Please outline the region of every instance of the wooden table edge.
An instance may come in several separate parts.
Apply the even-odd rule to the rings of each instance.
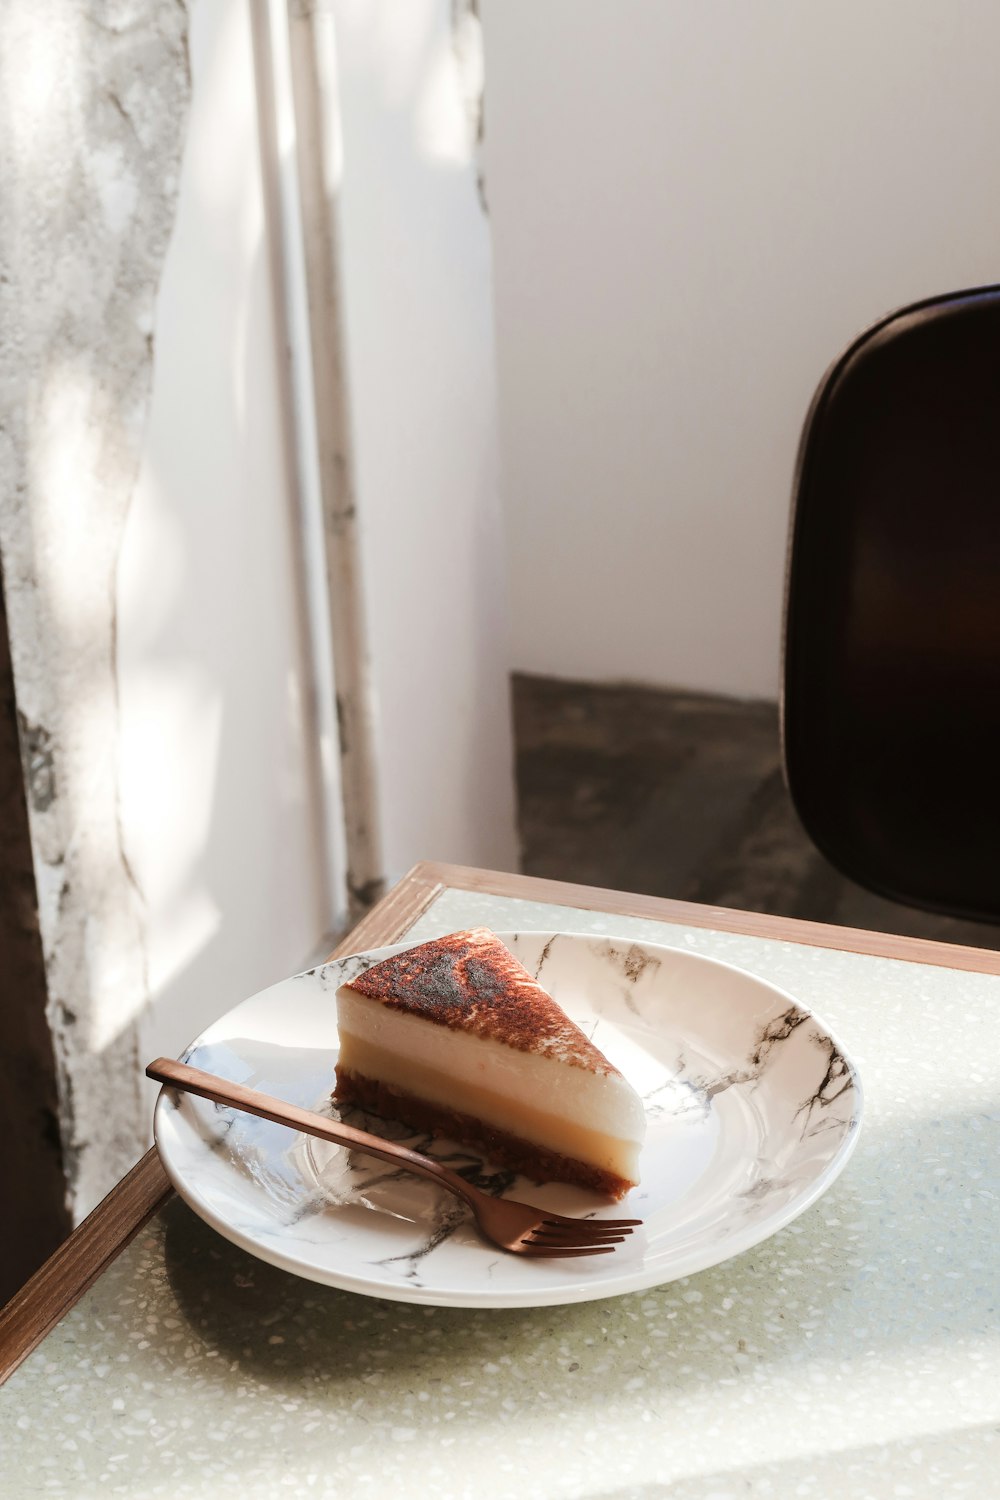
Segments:
[[[769,939],[986,974],[1000,974],[1000,951],[730,908],[710,906],[685,901],[574,884],[556,880],[434,862],[420,862],[404,878],[448,888],[576,908]]]
[[[0,1311],[0,1386],[130,1242],[172,1192],[155,1148],[151,1148]]]
[[[1000,974],[1000,953],[995,951],[643,895],[596,888],[542,878],[433,862],[421,862],[414,866],[339,944],[330,957],[398,941],[446,888],[703,928],[980,973]],[[0,1312],[0,1385],[31,1353],[170,1196],[172,1190],[154,1147],[143,1157]]]

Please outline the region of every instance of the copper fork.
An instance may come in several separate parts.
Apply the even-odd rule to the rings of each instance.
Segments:
[[[180,1062],[160,1057],[146,1067],[146,1075],[160,1083],[272,1121],[313,1136],[372,1155],[437,1182],[467,1203],[483,1236],[507,1252],[535,1258],[596,1255],[610,1252],[643,1222],[636,1219],[576,1219],[548,1212],[515,1200],[495,1198],[477,1188],[442,1163],[410,1149]]]

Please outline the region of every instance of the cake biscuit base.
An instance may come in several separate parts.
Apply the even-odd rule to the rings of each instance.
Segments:
[[[359,1107],[381,1117],[397,1120],[415,1130],[449,1138],[480,1152],[491,1162],[518,1172],[536,1183],[562,1182],[593,1189],[614,1200],[620,1200],[634,1184],[618,1175],[527,1141],[465,1114],[454,1112],[389,1087],[382,1083],[338,1066],[333,1099],[339,1105]]]

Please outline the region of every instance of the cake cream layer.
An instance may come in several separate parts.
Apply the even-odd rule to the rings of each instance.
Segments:
[[[396,1012],[344,985],[337,994],[341,1050],[338,1066],[449,1110],[478,1117],[495,1128],[538,1143],[552,1151],[587,1162],[632,1181],[638,1181],[638,1154],[646,1130],[643,1103],[618,1073],[598,1073],[535,1053],[527,1053],[470,1033],[424,1021],[418,1016]]]

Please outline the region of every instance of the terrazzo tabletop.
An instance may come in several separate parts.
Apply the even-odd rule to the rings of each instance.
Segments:
[[[1000,1496],[1000,1302],[997,1212],[1000,1200],[1000,976],[447,889],[407,934],[416,941],[467,926],[586,932],[682,946],[756,972],[819,1012],[854,1058],[864,1081],[867,1112],[859,1145],[841,1177],[803,1217],[745,1254],[680,1282],[608,1300],[541,1309],[480,1310],[413,1306],[325,1288],[267,1266],[221,1238],[173,1197],[0,1390],[0,1494],[7,1500],[39,1495],[90,1497],[346,1496],[597,1497],[849,1497]]]

